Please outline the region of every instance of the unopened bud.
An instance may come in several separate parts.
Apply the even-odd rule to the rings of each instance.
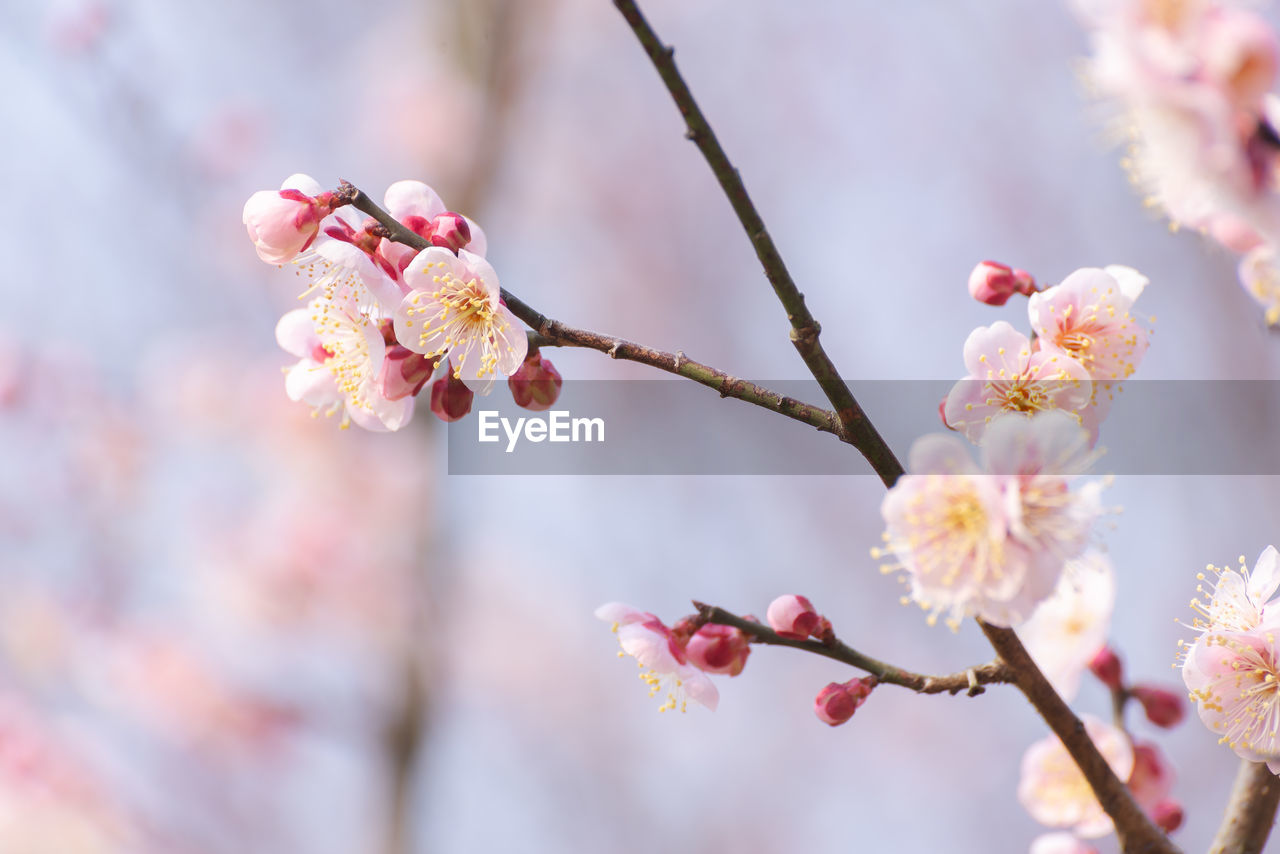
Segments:
[[[871,676],[851,680],[845,683],[830,683],[820,691],[815,700],[814,711],[819,719],[832,726],[838,726],[848,721],[869,696],[876,683],[876,678]]]
[[[377,378],[377,384],[380,394],[388,400],[399,400],[405,397],[415,396],[420,392],[435,370],[436,364],[432,359],[409,350],[401,345],[397,344],[388,347]]]
[[[332,211],[332,194],[323,193],[313,196],[287,185],[295,183],[314,184],[313,180],[304,176],[296,175],[286,180],[285,187],[280,190],[255,192],[247,201],[243,209],[242,220],[260,258],[268,263],[277,264],[287,263],[312,244],[317,235],[321,220]]]
[[[1029,273],[992,261],[983,261],[974,268],[968,282],[970,294],[979,301],[992,306],[1003,306],[1014,293],[1029,295],[1037,290],[1034,279]]]
[[[1152,813],[1152,819],[1155,824],[1167,833],[1175,831],[1181,826],[1184,820],[1184,809],[1178,802],[1171,800],[1166,800],[1157,805]]]
[[[769,605],[766,615],[770,627],[782,637],[792,639],[806,639],[818,628],[821,618],[810,601],[804,596],[788,594],[777,598]]]
[[[1123,669],[1120,659],[1109,646],[1105,646],[1096,653],[1089,665],[1091,672],[1105,685],[1112,690],[1120,690],[1123,684]]]
[[[430,224],[430,240],[432,245],[448,249],[456,254],[461,249],[467,246],[471,241],[471,231],[467,220],[461,214],[446,212],[433,218]]]
[[[1149,814],[1154,814],[1155,807],[1167,798],[1174,784],[1174,772],[1169,762],[1154,743],[1141,742],[1134,745],[1134,764],[1127,783],[1135,801]]]
[[[1154,724],[1163,728],[1173,728],[1185,718],[1185,702],[1181,694],[1164,688],[1150,685],[1137,685],[1131,691],[1132,696],[1141,703],[1148,719]]]
[[[690,638],[685,649],[689,663],[709,673],[720,673],[736,676],[742,672],[750,652],[749,639],[745,633],[735,627],[709,623],[700,627]]]
[[[514,402],[521,407],[534,411],[544,411],[553,406],[558,399],[563,381],[561,376],[549,360],[542,357],[539,351],[534,350],[526,358],[516,372],[509,376],[508,383]]]
[[[446,422],[452,422],[460,419],[471,411],[474,394],[462,381],[454,377],[452,370],[446,370],[446,374],[432,384],[430,409],[435,415]]]

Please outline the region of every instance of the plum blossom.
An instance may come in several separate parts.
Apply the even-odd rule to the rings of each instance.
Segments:
[[[1098,854],[1097,849],[1093,846],[1070,833],[1056,832],[1041,835],[1034,840],[1029,850],[1029,854]]]
[[[384,208],[398,221],[415,233],[432,243],[456,253],[460,249],[465,248],[474,255],[484,257],[487,247],[486,235],[475,222],[449,210],[434,189],[422,182],[414,180],[402,180],[392,184],[384,195]],[[402,273],[417,252],[413,248],[384,239],[379,251]]]
[[[1064,700],[1071,701],[1078,691],[1081,676],[1105,644],[1115,600],[1114,570],[1109,559],[1098,550],[1090,550],[1081,557],[1068,562],[1053,594],[1040,604],[1030,619],[1018,629],[1019,637],[1050,683]]]
[[[1113,831],[1112,821],[1103,810],[1087,781],[1057,736],[1051,735],[1029,747],[1022,760],[1018,799],[1036,821],[1050,827],[1065,828],[1084,838],[1097,838]],[[1084,715],[1082,719],[1086,732],[1116,775],[1123,780],[1129,778],[1134,766],[1134,753],[1128,737],[1124,732],[1092,716]]]
[[[318,182],[305,174],[295,174],[284,180],[279,191],[257,191],[249,198],[244,207],[242,218],[244,224],[260,258],[267,263],[282,264],[292,260],[314,242],[318,234],[321,221],[334,210],[333,194],[323,192]]]
[[[718,703],[718,691],[708,676],[689,662],[685,650],[674,632],[654,615],[620,603],[608,603],[597,609],[594,616],[611,624],[622,650],[619,654],[634,657],[641,669],[640,678],[649,686],[650,696],[663,696],[661,711],[686,710],[686,698],[690,698],[714,711]]]
[[[980,327],[971,333],[964,346],[964,363],[969,375],[953,387],[944,404],[944,420],[947,426],[962,432],[973,442],[980,443],[990,421],[1007,413],[1031,414],[1055,409],[1073,413],[1083,410],[1090,402],[1092,393],[1089,371],[1071,355],[1055,350],[1035,350],[1026,336],[1003,320],[988,327]]]
[[[1133,373],[1148,348],[1147,333],[1130,314],[1130,309],[1149,281],[1132,268],[1113,265],[1104,269],[1084,268],[1075,271],[1059,284],[1031,296],[1029,302],[1029,316],[1041,351],[1069,356],[1081,364],[1096,383],[1123,380]]]
[[[1264,310],[1265,323],[1270,326],[1280,325],[1280,269],[1277,265],[1275,251],[1271,246],[1265,245],[1252,249],[1241,260],[1238,267],[1238,275],[1241,285],[1259,304]]]
[[[1135,800],[1147,814],[1156,817],[1157,810],[1171,803],[1169,799],[1176,777],[1169,761],[1154,743],[1142,742],[1134,744],[1134,765],[1127,784]]]
[[[350,292],[344,291],[332,296],[323,295],[316,298],[305,308],[286,313],[277,325],[276,338],[281,347],[300,360],[286,371],[286,391],[291,400],[306,402],[317,412],[332,416],[342,411],[341,426],[345,428],[352,421],[367,429],[377,431],[398,430],[410,421],[415,403],[412,397],[390,398],[384,395],[384,387],[379,381],[386,345],[378,323]]]
[[[1250,572],[1242,555],[1239,559],[1240,570],[1220,568],[1210,564],[1205,571],[1217,576],[1207,601],[1197,598],[1190,605],[1197,614],[1191,627],[1205,633],[1217,631],[1247,632],[1265,625],[1270,630],[1280,619],[1280,607],[1269,601],[1280,587],[1280,554],[1274,546],[1268,546],[1259,556]],[[1196,579],[1202,583],[1197,586],[1197,594],[1208,594],[1203,583],[1208,577],[1201,572]]]
[[[395,313],[395,332],[400,344],[429,358],[448,356],[454,375],[477,393],[488,394],[497,374],[509,376],[517,371],[525,359],[528,346],[527,338],[514,315],[501,300],[498,278],[492,266],[482,258],[464,249],[455,255],[446,248],[430,247],[417,255],[406,269],[405,280],[410,289]]]
[[[1072,480],[1092,463],[1087,434],[1069,414],[1054,411],[1028,418],[1004,417],[992,422],[982,448],[983,469],[973,463],[963,442],[953,435],[930,435],[917,440],[910,453],[909,470],[887,494],[882,504],[886,549],[873,549],[873,558],[892,554],[898,562],[882,565],[882,572],[904,571],[910,583],[910,598],[930,613],[930,622],[945,612],[953,629],[964,616],[976,616],[998,626],[1021,624],[1053,590],[1067,561],[1082,554],[1089,541],[1094,521],[1101,513],[1099,482],[1091,482],[1078,491],[1071,491]]]
[[[992,306],[1003,306],[1014,293],[1029,295],[1037,290],[1034,278],[1024,270],[1014,269],[1005,264],[987,260],[979,263],[971,273],[968,282],[969,293],[974,299]]]
[[[743,631],[731,626],[709,623],[701,626],[690,636],[685,647],[686,656],[691,664],[706,672],[735,676],[740,675],[750,654],[750,639]]]

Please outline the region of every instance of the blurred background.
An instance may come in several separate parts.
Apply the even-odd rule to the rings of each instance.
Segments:
[[[930,629],[874,566],[882,489],[875,477],[449,477],[442,426],[426,412],[395,436],[342,432],[285,399],[273,325],[296,301],[295,279],[258,261],[239,221],[245,198],[295,172],[354,182],[376,198],[395,179],[420,178],[483,225],[503,284],[553,318],[686,354],[754,380],[804,379],[786,324],[746,241],[633,36],[607,0],[402,0],[179,4],[147,0],[0,2],[0,143],[10,195],[0,232],[0,438],[0,849],[4,854],[679,851],[1023,851],[1040,830],[1015,800],[1020,755],[1045,727],[1011,688],[968,700],[881,688],[850,724],[831,730],[812,715],[815,692],[855,674],[828,660],[759,647],[740,678],[719,680],[721,708],[660,716],[593,609],[617,599],[675,620],[695,598],[759,615],[779,593],[806,593],[852,646],[920,672],[950,672],[991,657],[975,626]],[[1280,346],[1235,280],[1233,260],[1193,234],[1173,234],[1133,193],[1076,76],[1086,37],[1059,3],[653,0],[644,4],[736,163],[823,328],[827,351],[850,378],[947,380],[962,375],[961,345],[973,327],[1003,318],[1025,327],[1021,305],[994,310],[968,299],[964,281],[977,260],[997,258],[1053,283],[1080,266],[1127,263],[1151,277],[1138,313],[1158,316],[1143,379],[1277,378]],[[1112,636],[1134,678],[1177,681],[1171,666],[1199,569],[1280,541],[1275,478],[1126,477],[1108,492],[1126,510],[1104,534],[1120,586]],[[1157,738],[1175,762],[1188,823],[1174,838],[1189,851],[1208,845],[1237,761],[1195,722]],[[549,352],[566,379],[652,378],[652,372],[589,352]],[[1103,716],[1108,698],[1088,680],[1075,706]],[[1280,414],[1261,410],[1239,421],[1260,442]]]

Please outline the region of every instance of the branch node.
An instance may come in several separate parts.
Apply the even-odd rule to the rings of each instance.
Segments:
[[[612,346],[608,349],[607,354],[611,359],[618,359],[618,350],[622,343],[621,339],[615,339],[612,344]]]
[[[682,351],[677,351],[675,355],[674,362],[674,370],[678,372],[681,366],[683,360],[685,360],[685,356]]]

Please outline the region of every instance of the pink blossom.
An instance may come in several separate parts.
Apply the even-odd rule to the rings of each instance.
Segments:
[[[445,422],[451,422],[459,420],[471,411],[475,394],[467,386],[447,370],[444,375],[433,382],[430,394],[430,406],[432,413]]]
[[[969,292],[974,299],[992,306],[1003,306],[1014,293],[1029,295],[1037,290],[1034,279],[1027,271],[1013,269],[1006,265],[992,261],[983,261],[978,264],[971,273],[968,282]]]
[[[1085,838],[1096,838],[1111,832],[1113,828],[1111,820],[1103,810],[1083,775],[1057,737],[1052,735],[1032,745],[1023,756],[1018,794],[1019,800],[1035,820],[1049,827],[1065,828]],[[1086,715],[1082,717],[1086,732],[1108,764],[1120,779],[1128,779],[1133,769],[1134,754],[1127,735],[1118,729],[1094,717]]]
[[[782,637],[794,639],[806,639],[817,630],[821,619],[810,600],[803,596],[789,594],[775,598],[768,607],[766,614],[767,623]]]
[[[1274,632],[1269,631],[1208,631],[1186,650],[1182,671],[1183,678],[1202,721],[1228,747],[1238,756],[1251,762],[1266,762],[1274,773],[1280,773],[1280,735],[1275,722],[1280,719],[1280,661],[1274,641]]]
[[[1280,325],[1280,267],[1277,266],[1275,250],[1269,244],[1252,249],[1241,260],[1238,266],[1238,276],[1241,285],[1259,304],[1264,310],[1265,322],[1270,326]]]
[[[664,696],[660,710],[685,710],[686,696],[714,711],[718,703],[718,691],[706,674],[689,663],[686,653],[671,629],[655,616],[620,603],[609,603],[597,609],[594,616],[611,624],[622,648],[621,654],[635,658],[641,670],[640,678],[649,686],[650,696]]]
[[[1059,695],[1069,702],[1076,696],[1081,676],[1105,644],[1115,600],[1114,572],[1108,557],[1095,550],[1068,562],[1053,594],[1039,605],[1030,619],[1018,629],[1018,634],[1030,654]]]
[[[538,350],[529,353],[517,371],[508,378],[508,383],[514,402],[519,406],[534,411],[543,411],[549,409],[558,400],[563,382],[562,377],[550,360],[543,357]]]
[[[1127,784],[1135,800],[1149,815],[1153,814],[1157,806],[1167,801],[1176,778],[1169,761],[1154,743],[1143,742],[1134,744],[1134,765]]]
[[[448,356],[455,377],[462,380],[476,393],[487,394],[498,374],[509,376],[517,371],[527,355],[528,339],[516,318],[501,300],[497,275],[488,261],[463,249],[456,255],[441,247],[431,247],[419,253],[406,269],[405,282],[411,289],[395,313],[395,331],[401,344],[429,358]]]
[[[1171,728],[1182,722],[1185,716],[1185,703],[1180,695],[1162,687],[1148,684],[1138,684],[1131,689],[1131,694],[1142,706],[1149,721],[1162,728]]]
[[[277,264],[287,263],[310,246],[317,236],[321,220],[332,211],[331,195],[323,192],[318,182],[306,175],[296,174],[287,178],[278,191],[259,191],[254,193],[245,204],[242,218],[260,258],[268,263]]]
[[[980,327],[972,332],[964,345],[964,362],[969,375],[952,388],[944,406],[944,421],[951,428],[961,431],[973,442],[980,443],[991,420],[1006,414],[1030,415],[1054,409],[1077,413],[1089,405],[1092,394],[1089,372],[1071,356],[1057,351],[1034,350],[1029,340],[1004,320],[987,327]]]
[[[1130,268],[1113,266],[1104,269],[1086,268],[1075,271],[1060,284],[1031,296],[1029,303],[1030,320],[1042,351],[1071,357],[1081,364],[1095,382],[1122,380],[1133,373],[1147,349],[1147,333],[1130,314],[1131,307],[1147,283],[1147,279]]]
[[[440,197],[431,187],[420,181],[404,180],[391,184],[384,196],[384,208],[398,221],[422,237],[453,252],[464,247],[474,255],[484,257],[487,247],[486,235],[474,221],[449,211]],[[381,251],[402,271],[413,258],[416,250],[385,240]]]
[[[306,307],[286,313],[277,325],[276,338],[281,347],[300,360],[286,371],[286,391],[291,400],[306,402],[316,411],[331,416],[343,411],[341,426],[345,428],[352,421],[367,429],[376,431],[397,430],[407,424],[413,413],[412,397],[393,400],[385,397],[378,382],[386,347],[378,323],[359,304],[353,295],[343,292],[332,298],[320,295]]]
[[[737,677],[742,671],[750,652],[749,637],[736,627],[708,623],[701,626],[688,640],[685,650],[689,663],[708,673],[719,673]]]
[[[1197,614],[1192,627],[1204,633],[1214,631],[1247,632],[1265,625],[1270,628],[1280,622],[1280,607],[1268,602],[1280,587],[1280,553],[1272,546],[1268,546],[1259,556],[1250,572],[1242,555],[1239,560],[1240,570],[1207,566],[1206,571],[1216,576],[1208,602],[1199,598],[1192,600],[1191,606]],[[1206,594],[1205,586],[1197,585],[1197,593]],[[1197,577],[1200,582],[1207,581],[1206,574],[1200,573]]]
[[[854,678],[847,683],[830,683],[821,690],[815,699],[814,710],[817,717],[825,723],[834,727],[847,722],[867,699],[877,683],[875,677]]]
[[[1070,833],[1060,832],[1042,834],[1034,840],[1028,854],[1099,854],[1096,848]]]
[[[1101,514],[1098,482],[1072,492],[1072,478],[1091,463],[1087,433],[1065,412],[1046,412],[1030,418],[1006,417],[992,422],[982,448],[984,470],[978,470],[961,440],[951,435],[930,435],[916,441],[909,458],[910,473],[899,480],[882,502],[887,550],[873,549],[874,558],[892,553],[899,563],[882,566],[882,571],[905,570],[911,585],[910,598],[930,613],[930,621],[945,612],[952,627],[969,614],[1003,627],[1022,623],[1053,590],[1067,560],[1079,556],[1088,544],[1094,520]]]

